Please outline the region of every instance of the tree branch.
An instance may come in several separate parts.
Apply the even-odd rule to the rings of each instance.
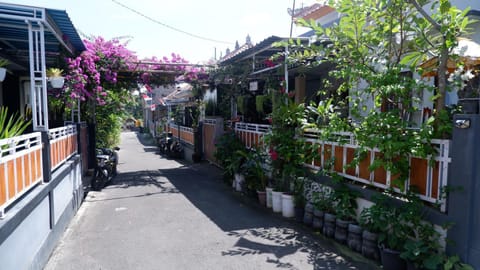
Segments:
[[[410,3],[415,6],[415,7],[419,12],[427,21],[431,23],[434,28],[438,31],[441,32],[441,25],[436,22],[432,17],[427,14],[416,0],[409,0]]]

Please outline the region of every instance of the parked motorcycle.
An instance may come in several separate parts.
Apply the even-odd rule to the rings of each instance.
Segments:
[[[172,132],[164,133],[166,132],[162,133],[158,142],[160,153],[168,155],[170,151],[173,140],[173,136]]]
[[[100,190],[108,183],[113,179],[113,177],[117,175],[118,155],[117,151],[121,149],[118,147],[112,149],[106,148],[100,148],[96,149],[96,164],[92,181],[92,189],[98,191]]]

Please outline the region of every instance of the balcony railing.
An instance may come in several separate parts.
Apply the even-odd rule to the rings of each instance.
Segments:
[[[193,128],[191,128],[183,126],[179,126],[175,124],[170,123],[168,127],[168,131],[172,132],[173,137],[177,138],[182,142],[192,145],[194,145],[194,132]]]
[[[271,129],[271,125],[254,124],[241,122],[237,122],[235,125],[235,132],[237,135],[243,142],[247,148],[261,147],[264,143],[263,137],[265,133],[269,132]]]
[[[397,193],[406,192],[410,186],[415,186],[421,199],[428,202],[440,204],[441,210],[445,211],[446,202],[442,193],[448,182],[448,165],[451,161],[449,154],[449,140],[432,140],[432,144],[436,147],[438,153],[435,157],[422,158],[413,156],[409,158],[410,172],[403,191],[395,187],[393,183],[395,176],[390,172],[381,167],[370,172],[369,167],[374,161],[376,156],[382,155],[378,149],[370,149],[366,158],[354,167],[346,166],[352,162],[355,156],[355,151],[359,146],[353,134],[346,132],[335,133],[332,137],[332,141],[324,141],[320,140],[318,131],[314,130],[309,130],[304,133],[303,138],[308,143],[317,145],[320,158],[316,159],[305,165],[314,170],[319,170],[331,166],[331,170],[348,179],[361,183],[370,185],[378,188],[385,189],[393,188]],[[244,143],[247,148],[251,148],[255,146],[261,146],[263,143],[263,135],[271,130],[269,125],[262,125],[239,122],[235,127],[235,133]]]
[[[396,177],[390,172],[381,167],[370,172],[369,167],[373,164],[375,157],[381,155],[378,149],[369,149],[367,156],[354,167],[346,166],[352,162],[355,156],[355,150],[359,147],[352,133],[339,133],[335,134],[335,141],[323,141],[319,139],[318,132],[311,130],[305,133],[304,138],[309,144],[317,144],[320,158],[313,160],[307,166],[313,169],[317,170],[331,166],[331,170],[348,179],[383,189],[393,188],[396,192],[406,192],[411,186],[415,186],[419,195],[422,200],[433,203],[439,203],[442,211],[445,211],[445,201],[442,195],[442,191],[446,187],[448,179],[448,165],[451,160],[449,156],[449,140],[432,140],[432,143],[437,150],[437,155],[433,157],[423,158],[413,156],[409,157],[410,170],[406,182],[404,191],[400,190],[394,186],[393,181]],[[433,160],[432,165],[429,160]]]
[[[29,134],[0,140],[0,217],[4,217],[5,209],[17,199],[39,183],[43,182],[42,159],[42,148],[41,133],[36,132]]]
[[[50,147],[51,165],[51,169],[52,171],[61,166],[64,162],[77,153],[77,130],[75,125],[71,125],[62,127],[49,130]]]

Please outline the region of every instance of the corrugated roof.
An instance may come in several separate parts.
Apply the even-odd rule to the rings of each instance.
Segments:
[[[31,22],[33,26],[37,26],[40,22],[45,28],[45,48],[47,65],[53,65],[61,51],[61,47],[75,54],[86,49],[80,37],[74,27],[66,11],[46,8],[28,6],[0,3],[0,49],[1,56],[7,58],[14,63],[14,68],[19,69],[24,69],[28,67],[29,59],[28,51],[29,47],[28,26],[27,22]]]
[[[245,50],[238,54],[230,58],[221,61],[220,64],[229,64],[233,62],[247,58],[254,54],[258,53],[265,50],[266,49],[272,47],[272,44],[283,40],[288,40],[288,38],[283,38],[276,36],[270,36],[249,49]],[[276,51],[278,51],[278,48],[275,48]]]

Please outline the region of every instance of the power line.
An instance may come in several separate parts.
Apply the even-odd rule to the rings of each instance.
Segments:
[[[185,31],[175,27],[169,25],[159,21],[136,10],[121,3],[116,0],[112,0],[114,3],[126,9],[155,23],[170,29],[190,36],[195,38],[213,42],[218,43],[229,44],[233,44],[232,42],[228,42],[209,38],[205,37]]]

